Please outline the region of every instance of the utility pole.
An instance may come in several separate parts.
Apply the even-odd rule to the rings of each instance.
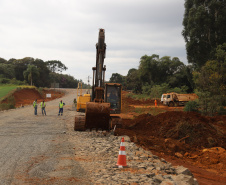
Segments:
[[[89,84],[90,80],[89,81],[90,76],[88,76],[88,86],[89,88]],[[89,91],[89,95],[90,93],[90,87],[88,91]]]

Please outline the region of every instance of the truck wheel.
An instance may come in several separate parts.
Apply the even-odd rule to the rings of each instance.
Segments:
[[[174,103],[173,102],[169,102],[169,107],[174,107]]]

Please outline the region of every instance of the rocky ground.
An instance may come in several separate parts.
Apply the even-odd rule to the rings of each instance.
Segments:
[[[88,171],[91,183],[92,184],[151,184],[155,185],[159,184],[164,185],[177,185],[182,184],[193,185],[198,184],[197,180],[193,176],[192,174],[187,168],[180,166],[175,167],[162,158],[161,159],[157,156],[148,151],[136,146],[133,142],[130,142],[130,138],[126,136],[117,137],[110,134],[104,136],[100,131],[99,133],[93,132],[77,132],[73,133],[72,142],[75,142],[80,139],[80,142],[77,142],[78,149],[75,149],[75,153],[74,160],[79,160],[82,167]],[[125,143],[127,160],[127,167],[122,168],[118,168],[116,165],[119,152],[120,143],[122,137],[126,138],[125,139]]]

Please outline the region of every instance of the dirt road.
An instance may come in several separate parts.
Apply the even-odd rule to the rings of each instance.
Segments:
[[[3,112],[0,112],[0,184],[54,184],[57,178],[57,183],[65,182],[63,184],[74,184],[80,179],[79,183],[86,183],[90,179],[82,179],[85,174],[83,168],[75,161],[59,160],[63,158],[69,158],[74,155],[74,143],[69,142],[70,132],[73,133],[73,122],[76,112],[77,111],[72,110],[72,102],[76,95],[76,90],[67,90],[67,95],[61,99],[67,104],[64,107],[64,116],[58,116],[58,105],[60,100],[58,99],[46,103],[47,105],[46,109],[47,115],[42,117],[40,104],[38,108],[38,116],[34,116],[34,111],[32,106],[28,106]],[[70,164],[71,168],[67,168]]]

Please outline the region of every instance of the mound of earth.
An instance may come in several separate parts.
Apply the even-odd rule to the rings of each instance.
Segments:
[[[50,89],[42,89],[44,90],[40,93],[35,89],[20,89],[22,90],[17,90],[11,95],[14,97],[15,103],[15,107],[18,107],[31,104],[33,103],[36,98],[37,100],[37,102],[45,101],[49,101],[54,99],[62,97],[65,94],[61,91],[57,91]],[[51,94],[51,98],[46,98],[46,94]],[[1,102],[2,103],[6,103],[9,101],[6,99]]]
[[[133,119],[123,119],[123,128],[117,128],[115,134],[118,135],[126,135],[130,136],[131,140],[143,147],[147,149],[157,151],[157,152],[175,156],[179,158],[189,158],[195,160],[199,157],[200,164],[204,164],[208,166],[219,164],[219,168],[226,170],[226,153],[224,152],[226,148],[226,116],[206,117],[194,112],[170,111],[163,113],[156,115],[158,116],[153,116],[149,114],[144,114],[140,115]]]
[[[226,148],[226,138],[225,134],[226,130],[226,116],[209,117],[201,116],[200,114],[193,112],[172,111],[159,114],[157,116],[153,116],[149,114],[143,114],[139,116],[132,120],[124,120],[123,126],[125,134],[128,132],[134,131],[137,136],[149,137],[149,136],[161,138],[166,139],[168,138],[180,141],[183,141],[183,145],[188,145],[189,150],[195,150],[198,148],[208,148],[216,146]],[[143,142],[143,144],[148,146],[148,140]],[[116,133],[118,134],[121,132],[119,128]],[[185,149],[182,150],[186,151]]]

